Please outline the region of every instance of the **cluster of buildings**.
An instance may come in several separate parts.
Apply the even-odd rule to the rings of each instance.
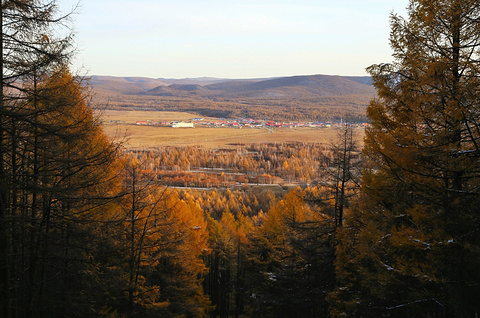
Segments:
[[[220,127],[239,128],[314,128],[327,128],[346,125],[342,122],[284,122],[268,121],[249,119],[213,119],[195,118],[190,121],[155,122],[149,121],[137,121],[136,125],[160,126],[178,128],[194,128],[195,126],[216,128]],[[368,123],[356,123],[352,124],[348,123],[348,125],[354,125],[360,127],[365,127],[369,125]]]
[[[142,121],[138,121],[137,120],[136,125],[145,126],[160,126],[164,127],[183,128],[194,128],[194,123],[192,122],[181,122],[177,121],[169,122],[162,122]]]

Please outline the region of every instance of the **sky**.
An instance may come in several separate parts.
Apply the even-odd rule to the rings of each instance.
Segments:
[[[390,32],[389,17],[392,12],[405,17],[408,0],[57,0],[61,11],[66,12],[79,3],[73,18],[77,54],[73,66],[74,70],[91,75],[132,76],[159,78],[184,78],[207,77],[232,78],[258,78],[316,74],[362,76],[367,75],[364,69],[370,65],[392,60],[388,37]]]

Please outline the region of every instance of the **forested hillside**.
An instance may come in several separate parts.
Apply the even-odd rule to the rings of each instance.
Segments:
[[[123,147],[122,142],[107,139],[93,110],[84,81],[69,70],[73,44],[66,17],[58,14],[55,2],[6,0],[0,5],[2,66],[0,106],[0,317],[442,317],[478,317],[480,310],[480,171],[479,52],[480,4],[478,0],[411,1],[408,20],[393,14],[391,40],[395,62],[370,66],[369,70],[377,94],[366,111],[372,126],[366,130],[363,150],[359,148],[357,129],[349,123],[338,125],[334,141],[322,143],[293,142],[238,144],[235,149],[204,149],[199,146],[151,147],[147,149]],[[198,94],[229,87],[230,93],[263,92],[303,84],[302,94],[327,78],[315,76],[224,84],[214,79],[169,83],[133,78],[119,80],[121,91],[134,81],[134,92],[163,88]],[[155,96],[122,95],[115,107],[133,107],[121,99],[131,96],[138,107],[157,107]],[[276,99],[265,99],[269,103],[256,107],[255,114],[287,116],[287,108],[272,108]],[[292,97],[289,106],[297,105],[295,116],[306,116],[313,110]],[[335,94],[353,80],[336,78],[330,91]],[[250,109],[233,107],[228,114],[250,114]],[[221,111],[206,105],[212,100],[205,98],[204,112]],[[186,100],[173,96],[169,101],[182,105]],[[217,101],[222,106],[240,105],[230,101]],[[318,106],[316,116],[321,116],[326,109]],[[256,101],[245,96],[245,103]],[[332,106],[338,96],[331,95]]]

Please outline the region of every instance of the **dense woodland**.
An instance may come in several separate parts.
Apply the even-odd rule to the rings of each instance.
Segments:
[[[165,185],[180,187],[198,187],[202,188],[221,187],[230,187],[240,184],[254,184],[303,185],[330,181],[323,176],[331,169],[333,153],[336,151],[328,144],[296,142],[282,143],[239,145],[234,149],[206,149],[194,146],[174,147],[158,147],[145,150],[130,150],[139,160],[143,169],[150,170]],[[360,152],[358,148],[352,155],[352,161],[360,161]],[[361,133],[353,127],[348,127],[352,134],[352,138]],[[344,130],[340,128],[337,134],[341,134]],[[357,168],[356,175],[361,173]]]
[[[477,317],[480,312],[480,184],[479,52],[480,2],[472,0],[411,0],[408,19],[391,15],[391,40],[395,62],[369,67],[378,94],[367,110],[372,126],[367,129],[363,151],[359,149],[353,126],[344,124],[332,144],[307,144],[303,143],[239,145],[236,150],[207,150],[197,147],[171,147],[131,151],[106,138],[89,104],[90,98],[81,79],[71,73],[68,66],[72,55],[72,39],[65,16],[57,14],[55,2],[6,0],[0,4],[2,44],[0,114],[0,317],[375,317]]]

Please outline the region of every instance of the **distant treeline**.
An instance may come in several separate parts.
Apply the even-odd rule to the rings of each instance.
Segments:
[[[218,99],[212,100],[203,97],[191,98],[133,95],[126,95],[97,92],[93,97],[94,107],[118,110],[152,110],[193,112],[207,117],[228,118],[246,118],[263,119],[279,121],[340,121],[347,113],[352,122],[367,122],[366,109],[372,96],[366,95],[332,96],[317,98],[279,99],[264,99],[250,98],[239,100]]]
[[[282,143],[254,144],[239,146],[235,149],[224,150],[220,149],[206,149],[194,146],[172,147],[157,147],[145,150],[131,150],[139,160],[142,168],[156,175],[158,181],[165,185],[185,187],[230,187],[242,184],[308,184],[326,179],[322,174],[322,170],[332,164],[332,149],[330,144],[326,143],[321,144],[317,143],[289,142],[291,143]],[[357,159],[361,155],[358,150],[354,155]]]

